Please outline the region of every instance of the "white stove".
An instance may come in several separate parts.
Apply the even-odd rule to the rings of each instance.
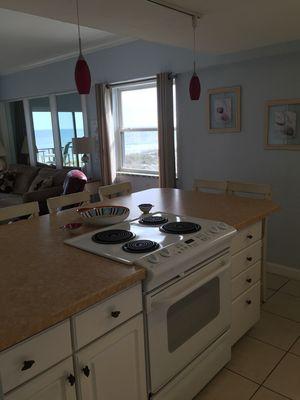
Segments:
[[[139,218],[94,231],[66,240],[65,243],[83,250],[127,264],[141,265],[147,269],[147,276],[145,284],[146,292],[160,285],[174,276],[182,273],[191,263],[191,266],[229,247],[229,243],[236,230],[225,223],[192,217],[187,217],[161,212],[143,215]],[[134,244],[137,240],[137,247],[131,252],[124,250],[128,245]],[[172,233],[165,232],[163,227],[171,225]],[[182,228],[187,233],[177,233],[177,228]],[[143,252],[143,243],[150,247]],[[100,241],[97,241],[97,234],[101,234]],[[127,237],[125,231],[132,234]],[[119,243],[114,243],[119,239]]]
[[[231,295],[230,244],[236,230],[222,222],[182,216],[161,212],[145,215],[137,219],[128,221],[66,240],[67,244],[89,252],[128,264],[133,264],[145,267],[147,271],[146,278],[143,282],[144,312],[146,335],[148,398],[155,400],[191,400],[202,388],[230,359],[231,350],[230,337],[231,311]]]

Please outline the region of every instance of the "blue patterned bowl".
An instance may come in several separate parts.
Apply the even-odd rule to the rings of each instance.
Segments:
[[[129,215],[130,211],[127,207],[121,206],[99,206],[92,208],[79,208],[77,211],[84,222],[88,224],[101,226],[105,226],[119,223],[125,220]]]

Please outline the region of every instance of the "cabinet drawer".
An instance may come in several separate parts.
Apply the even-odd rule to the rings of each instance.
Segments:
[[[232,313],[231,336],[231,341],[232,345],[236,342],[258,321],[260,317],[260,280],[255,285],[245,292],[232,302]]]
[[[141,285],[137,285],[117,294],[101,303],[79,314],[74,317],[75,339],[75,343],[77,350],[96,339],[138,313],[142,311],[142,304]]]
[[[262,237],[262,225],[261,221],[244,229],[238,232],[234,237],[232,241],[231,249],[231,253],[234,254],[238,252],[248,246],[261,239]]]
[[[259,260],[257,263],[248,268],[248,269],[237,276],[232,280],[232,299],[234,299],[241,295],[243,292],[247,290],[257,282],[260,280],[261,268],[261,263]]]
[[[261,247],[262,249],[262,241],[260,240],[236,254],[232,256],[231,261],[232,278],[236,276],[247,269],[250,266],[254,264],[260,260],[261,258],[262,252]]]
[[[68,357],[72,354],[70,327],[69,321],[66,321],[21,343],[7,350],[0,353],[0,372],[4,394],[5,393],[23,383],[62,360]]]
[[[71,385],[68,378],[71,374],[74,376],[73,361],[71,357],[67,359],[21,386],[9,392],[4,398],[4,400],[76,400],[75,385]]]

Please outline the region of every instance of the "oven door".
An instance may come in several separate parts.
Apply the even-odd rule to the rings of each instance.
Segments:
[[[179,280],[165,289],[146,296],[148,335],[148,344],[150,367],[151,392],[154,393],[180,371],[230,327],[231,313],[231,287],[230,256],[227,254],[205,265],[199,265],[199,269]]]

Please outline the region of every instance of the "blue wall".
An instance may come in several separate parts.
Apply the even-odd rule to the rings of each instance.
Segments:
[[[197,177],[216,179],[233,179],[258,182],[270,182],[273,186],[274,200],[280,202],[282,209],[279,213],[271,217],[269,229],[269,260],[281,264],[300,268],[299,238],[300,234],[300,153],[296,151],[264,150],[264,104],[266,100],[281,98],[300,98],[300,46],[298,42],[275,46],[223,56],[203,55],[199,58],[199,63],[203,68],[199,71],[203,93],[200,102],[190,102],[188,95],[188,86],[192,61],[192,53],[188,50],[141,41],[136,41],[120,46],[96,52],[87,56],[93,79],[93,83],[106,81],[113,82],[155,75],[159,71],[170,71],[178,73],[177,100],[178,107],[179,163],[180,185],[185,188],[191,188],[193,179]],[[75,60],[73,59],[5,76],[0,79],[0,99],[4,100],[74,90],[73,72]],[[242,85],[242,132],[233,134],[209,134],[207,130],[207,112],[205,102],[207,88],[211,88],[235,85]],[[88,98],[88,108],[91,131],[95,128],[96,113],[94,92]]]
[[[278,99],[300,98],[300,81],[299,77],[300,63],[300,52],[292,54],[272,57],[210,68],[201,71],[202,88],[204,95],[199,102],[190,102],[186,94],[186,89],[190,78],[190,74],[181,74],[177,82],[180,142],[178,143],[180,164],[180,183],[185,188],[190,188],[194,178],[200,177],[209,179],[240,180],[272,184],[274,200],[281,205],[281,211],[270,218],[269,229],[269,251],[268,260],[280,264],[300,268],[300,152],[283,150],[264,150],[264,122],[265,100]],[[207,124],[207,111],[205,94],[208,88],[240,85],[242,89],[242,133],[234,133],[216,134],[208,133]]]

